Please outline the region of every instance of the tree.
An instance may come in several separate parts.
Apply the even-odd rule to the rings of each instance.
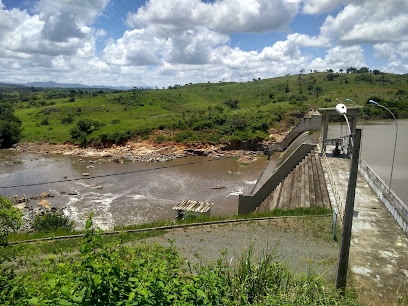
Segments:
[[[4,246],[8,244],[8,236],[10,231],[15,231],[21,227],[22,221],[22,217],[20,212],[12,206],[12,202],[0,196],[0,245]]]
[[[13,144],[18,142],[21,138],[21,121],[14,115],[14,111],[11,105],[3,103],[0,106],[0,148],[11,147]]]
[[[322,87],[318,86],[317,85],[314,89],[314,91],[316,94],[316,102],[318,98],[320,93],[323,91]]]
[[[360,73],[368,73],[369,72],[369,68],[367,67],[364,67],[360,68],[361,69],[357,72]]]
[[[348,73],[356,73],[358,70],[355,68],[353,67],[349,67],[351,68],[347,68],[346,71]]]
[[[343,73],[344,70],[342,68],[338,70],[340,71],[338,72]]]
[[[288,79],[285,87],[285,93],[289,93],[290,91],[288,83]]]
[[[381,74],[380,70],[374,69],[376,70],[373,70],[374,75],[378,75]]]

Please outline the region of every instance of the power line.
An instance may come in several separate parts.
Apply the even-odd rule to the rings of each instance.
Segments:
[[[84,180],[92,180],[90,179],[109,177],[123,175],[153,171],[164,169],[174,168],[184,166],[190,165],[199,164],[232,158],[233,157],[223,157],[221,158],[216,158],[208,160],[195,162],[184,163],[182,164],[165,166],[146,169],[141,169],[123,172],[107,174],[85,177],[69,179],[57,180],[56,181],[44,182],[25,184],[6,186],[0,186],[0,189],[7,189],[12,188],[27,187],[52,184],[67,182],[70,182]]]

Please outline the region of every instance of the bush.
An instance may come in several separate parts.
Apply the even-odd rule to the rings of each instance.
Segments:
[[[21,121],[14,115],[14,111],[11,105],[4,103],[0,103],[0,148],[4,148],[9,147],[18,142],[21,138]]]
[[[33,222],[33,228],[37,231],[42,232],[46,232],[62,228],[68,230],[72,230],[73,228],[73,221],[70,221],[69,218],[64,215],[56,213],[51,212],[45,214],[41,216],[36,216]]]
[[[119,124],[120,122],[120,120],[118,119],[113,119],[111,122],[111,124]]]
[[[72,116],[70,115],[68,115],[68,116],[61,119],[61,123],[64,124],[69,124],[73,123],[74,120]]]
[[[8,235],[10,231],[16,231],[21,226],[22,222],[22,217],[20,211],[12,207],[12,202],[0,196],[0,245],[3,246],[8,244]]]
[[[49,123],[48,118],[46,118],[42,120],[40,124],[41,125],[49,125]]]
[[[226,101],[223,103],[232,109],[238,109],[238,105],[239,101],[237,99],[231,100],[231,99]]]

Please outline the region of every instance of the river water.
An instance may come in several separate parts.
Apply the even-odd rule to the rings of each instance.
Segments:
[[[396,132],[396,124],[395,120],[382,120],[380,121],[374,121],[360,122],[357,127],[362,129],[362,136],[361,157],[383,180],[389,186],[390,180]],[[398,120],[398,132],[397,143],[395,147],[395,158],[392,178],[391,189],[402,199],[404,203],[408,204],[408,124],[408,120]],[[329,125],[329,132],[328,137],[333,138],[346,135],[347,126],[343,123],[334,123]]]
[[[32,183],[60,181],[81,178],[83,173],[89,173],[89,176],[102,176],[104,177],[16,188],[0,188],[1,196],[21,195],[34,196],[48,191],[56,196],[48,199],[51,206],[61,207],[66,206],[65,213],[76,222],[76,228],[83,228],[87,216],[93,211],[95,212],[94,222],[103,229],[110,229],[117,225],[137,224],[162,219],[171,219],[176,217],[172,207],[183,200],[209,201],[215,203],[212,209],[212,215],[231,215],[237,213],[238,194],[250,192],[266,165],[266,158],[262,157],[256,159],[254,163],[246,166],[240,164],[234,159],[214,159],[202,157],[192,157],[163,162],[116,163],[102,159],[83,158],[70,156],[34,154],[9,150],[0,150],[0,187],[31,184]],[[28,204],[37,205],[38,200],[31,200]],[[225,186],[225,189],[211,189],[215,186]],[[124,172],[132,172],[127,174],[119,174]]]
[[[65,182],[14,188],[0,188],[1,196],[21,195],[34,196],[48,191],[56,196],[48,199],[52,206],[61,207],[66,205],[66,214],[76,222],[77,228],[83,228],[87,216],[93,211],[95,212],[94,220],[102,229],[110,229],[117,225],[137,224],[162,219],[173,219],[176,213],[171,208],[184,199],[213,202],[212,215],[231,215],[237,213],[238,195],[242,193],[249,194],[266,165],[266,158],[258,158],[252,165],[244,166],[233,159],[222,159],[214,160],[204,157],[192,157],[163,162],[117,163],[103,159],[96,159],[57,155],[45,155],[28,153],[11,150],[0,150],[0,187],[46,182],[61,181]],[[361,156],[385,182],[389,184],[395,135],[395,121],[372,121],[360,126],[363,130]],[[404,202],[408,204],[408,144],[406,135],[408,134],[408,120],[398,120],[399,128],[393,175],[392,188]],[[332,123],[329,128],[329,137],[333,138],[346,135],[346,126],[342,123]],[[83,173],[87,173],[91,176],[103,176],[98,178],[69,181],[65,180],[81,178]],[[216,185],[225,186],[225,189],[211,189]],[[38,200],[30,200],[29,205],[37,205]],[[128,174],[116,175],[124,172],[132,172]]]

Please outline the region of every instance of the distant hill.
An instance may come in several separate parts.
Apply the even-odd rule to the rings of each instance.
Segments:
[[[371,99],[390,109],[397,118],[408,118],[408,75],[400,75],[384,73],[339,73],[321,72],[317,73],[295,75],[240,83],[226,82],[177,85],[158,90],[131,90],[125,91],[88,88],[82,90],[34,88],[29,87],[24,91],[10,89],[0,96],[3,101],[13,103],[16,115],[22,122],[22,141],[31,142],[49,141],[56,143],[71,141],[99,144],[120,143],[129,138],[136,137],[143,139],[151,138],[156,141],[200,142],[221,143],[225,142],[270,140],[274,135],[297,123],[297,116],[305,113],[308,109],[320,107],[336,107],[338,97],[348,105],[347,98],[364,107],[364,115],[366,119],[386,119],[392,116],[383,109],[367,103]]]
[[[132,87],[118,86],[119,87],[114,86],[98,85],[92,85],[90,86],[77,83],[72,83],[74,84],[68,83],[61,83],[50,81],[46,82],[34,82],[22,84],[18,84],[21,85],[30,87],[53,88],[104,88],[120,90],[127,90],[132,89]]]

